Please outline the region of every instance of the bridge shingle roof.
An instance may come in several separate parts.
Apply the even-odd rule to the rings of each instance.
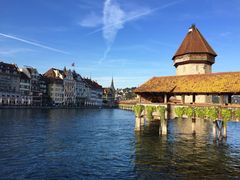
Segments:
[[[227,72],[225,73],[220,73],[202,74],[190,75],[176,76],[172,76],[154,77],[136,89],[135,93],[139,94],[148,92],[149,93],[161,93],[184,94],[236,94],[240,95],[240,72]]]

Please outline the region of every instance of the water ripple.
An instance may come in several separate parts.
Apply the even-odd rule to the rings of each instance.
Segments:
[[[240,123],[228,123],[228,138],[226,142],[215,143],[211,134],[211,123],[206,121],[197,121],[197,132],[196,136],[191,135],[191,121],[185,120],[186,121],[169,120],[169,133],[167,137],[160,137],[158,134],[159,123],[155,122],[145,127],[143,131],[139,133],[134,133],[134,116],[132,112],[117,110],[82,110],[0,110],[0,179],[197,179],[240,179]]]

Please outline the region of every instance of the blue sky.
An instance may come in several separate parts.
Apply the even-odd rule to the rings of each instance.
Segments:
[[[104,86],[110,86],[112,76],[114,77],[116,87],[127,87],[138,86],[153,76],[175,75],[175,70],[171,59],[177,49],[185,36],[192,23],[195,23],[198,28],[217,53],[216,63],[213,67],[213,71],[217,72],[224,71],[240,71],[240,59],[238,54],[240,50],[240,0],[139,0],[33,0],[0,0],[0,60],[5,62],[18,64],[20,67],[24,65],[30,65],[38,68],[39,72],[43,73],[52,67],[63,69],[64,66],[71,68],[71,63],[76,63],[74,69],[84,77],[90,76]]]

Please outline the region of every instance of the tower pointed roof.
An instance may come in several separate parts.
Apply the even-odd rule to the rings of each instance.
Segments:
[[[114,90],[115,90],[113,76],[112,78],[111,84],[110,88]]]
[[[182,43],[175,54],[172,59],[176,58],[175,57],[187,54],[196,53],[206,53],[215,56],[217,56],[216,52],[213,49],[208,43],[200,32],[196,27],[197,26],[193,25],[189,28],[189,30],[187,34]]]

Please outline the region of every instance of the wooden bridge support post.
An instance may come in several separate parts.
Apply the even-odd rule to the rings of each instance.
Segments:
[[[142,112],[144,112],[144,115],[143,115],[146,126],[150,126],[151,122],[151,120],[147,118],[147,113],[146,109]]]
[[[217,123],[217,136],[218,140],[222,140],[223,136],[224,138],[223,133],[223,127],[224,129],[223,125],[224,127],[224,122],[222,120],[218,120]]]
[[[168,120],[165,119],[161,119],[163,120],[160,120],[159,133],[159,135],[167,135],[167,124]]]
[[[232,102],[232,95],[228,95],[228,104],[231,104]]]
[[[196,95],[194,93],[192,96],[192,103],[195,104],[196,100]]]
[[[141,129],[141,118],[140,117],[136,117],[135,122],[135,131],[140,131]]]
[[[173,112],[173,107],[169,104],[167,104],[166,107],[165,115],[165,119],[169,120],[171,118],[172,110]]]
[[[168,102],[168,95],[166,94],[164,94],[164,104],[167,104]]]
[[[213,133],[213,137],[215,141],[216,139],[216,125],[217,127],[216,121],[213,121],[212,131]]]
[[[185,104],[185,95],[183,95],[181,96],[182,104]]]
[[[226,138],[227,138],[227,122],[223,122],[223,137]]]
[[[224,95],[220,95],[220,100],[219,101],[222,106],[224,103]]]
[[[144,126],[144,117],[143,115],[140,119],[140,126]]]
[[[227,136],[227,125],[224,121],[220,120],[217,120],[213,122],[213,136],[214,140],[222,140],[222,138],[226,138]]]
[[[195,135],[196,133],[196,118],[194,116],[192,119],[192,134]]]

